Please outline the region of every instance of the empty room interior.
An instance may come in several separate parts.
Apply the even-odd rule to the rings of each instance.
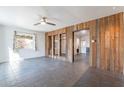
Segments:
[[[124,23],[124,6],[0,6],[0,87],[123,87],[124,85]]]

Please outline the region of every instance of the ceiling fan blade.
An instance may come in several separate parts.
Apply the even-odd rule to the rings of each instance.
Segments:
[[[40,22],[33,25],[36,25],[34,26],[41,24]]]
[[[56,24],[48,22],[45,23],[51,25],[56,26]]]

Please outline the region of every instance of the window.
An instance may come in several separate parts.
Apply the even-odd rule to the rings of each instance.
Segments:
[[[36,50],[36,35],[35,34],[25,33],[15,32],[15,36],[14,39],[15,37],[14,42],[14,49],[29,49]]]

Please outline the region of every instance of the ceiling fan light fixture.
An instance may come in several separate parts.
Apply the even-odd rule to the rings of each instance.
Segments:
[[[42,21],[41,19],[38,23],[34,24],[36,26],[41,24],[42,25],[50,25],[54,26],[57,25],[51,22],[47,21],[47,18],[46,17],[42,17]]]
[[[46,23],[45,22],[41,22],[42,25],[46,25]]]

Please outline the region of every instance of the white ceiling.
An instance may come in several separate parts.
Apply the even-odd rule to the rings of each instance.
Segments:
[[[91,6],[84,6],[86,7],[80,6],[48,6],[44,7],[36,6],[27,6],[23,7],[25,6],[16,7],[18,6],[8,7],[2,7],[1,5],[0,10],[0,24],[5,25],[15,26],[38,31],[42,31],[45,32],[50,31],[67,26],[72,25],[78,23],[84,22],[89,20],[96,19],[100,17],[107,16],[115,13],[124,11],[124,7],[120,7],[120,6],[112,8],[114,7],[110,6],[112,7],[106,6],[101,7],[95,6],[97,7]],[[44,16],[48,17],[50,22],[53,22],[57,24],[56,26],[42,25],[36,26],[32,25],[36,23],[40,20],[40,16]]]

